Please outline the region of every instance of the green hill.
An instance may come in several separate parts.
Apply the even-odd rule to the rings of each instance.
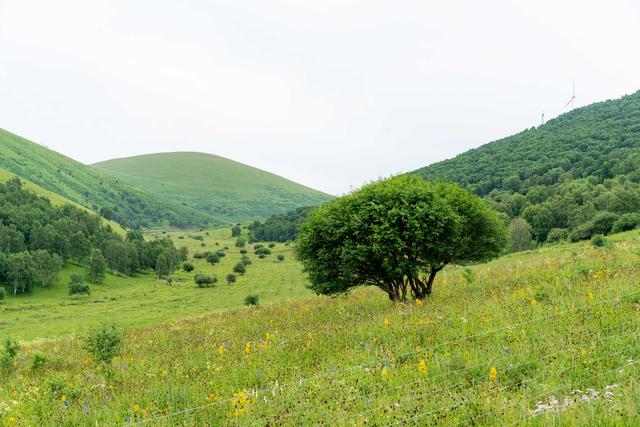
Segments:
[[[112,212],[111,217],[122,225],[133,228],[142,226],[163,225],[183,226],[205,224],[209,221],[206,215],[173,202],[159,199],[142,191],[134,189],[122,183],[117,179],[105,175],[88,166],[4,130],[0,129],[0,167],[49,191],[85,207],[97,212],[106,207]]]
[[[301,206],[317,205],[330,200],[331,196],[301,185],[271,173],[221,157],[209,154],[188,152],[176,152],[145,155],[106,161],[93,165],[96,169],[113,176],[130,185],[155,195],[172,200],[208,215],[215,221],[226,223],[248,220],[286,211]]]
[[[640,99],[640,92],[617,99],[594,104],[568,112],[536,128],[531,128],[512,136],[492,142],[444,161],[427,166],[414,172],[427,179],[438,179],[456,182],[469,187],[492,202],[496,208],[512,218],[521,216],[530,222],[535,240],[541,241],[558,239],[574,231],[574,240],[589,237],[593,227],[589,224],[598,214],[607,211],[617,215],[640,211]]]

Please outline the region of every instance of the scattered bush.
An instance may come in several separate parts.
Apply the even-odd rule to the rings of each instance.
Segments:
[[[471,284],[475,282],[476,277],[474,272],[471,268],[467,267],[465,267],[462,272],[462,275],[461,273],[463,279],[467,284]]]
[[[613,224],[611,232],[616,233],[632,230],[640,227],[640,213],[628,213],[620,216],[617,221]]]
[[[186,272],[191,272],[194,270],[194,266],[192,263],[186,262],[184,263],[183,264],[183,270]]]
[[[85,349],[93,355],[95,360],[101,362],[110,363],[113,358],[117,354],[123,338],[123,333],[117,325],[111,322],[103,322],[97,327],[92,329],[85,338]]]
[[[546,242],[549,243],[556,243],[561,242],[567,240],[568,236],[568,230],[563,228],[553,228],[549,231]]]
[[[229,273],[231,274],[227,274],[226,278],[225,279],[227,284],[229,285],[235,282],[236,282],[236,276],[237,275]]]
[[[240,248],[244,248],[246,243],[246,241],[244,238],[240,237],[236,240],[235,245],[236,247]]]
[[[195,240],[202,241],[204,240],[203,236],[199,235],[194,235],[196,236],[190,236]]]
[[[19,345],[16,341],[11,339],[12,338],[7,337],[3,344],[3,351],[0,355],[0,368],[7,369],[11,367],[20,349]]]
[[[47,362],[47,358],[44,354],[40,353],[34,353],[32,359],[31,370],[37,370],[41,367]]]
[[[285,257],[284,255],[280,254],[277,255],[277,260],[281,262],[284,261]]]
[[[591,239],[591,244],[595,247],[602,247],[606,246],[606,239],[600,234],[595,234]]]
[[[193,256],[194,259],[202,259],[206,258],[206,253],[196,252]]]
[[[593,218],[592,223],[592,227],[595,234],[601,234],[606,235],[610,233],[612,229],[615,222],[619,219],[619,215],[609,212],[605,211],[599,213]]]
[[[238,252],[241,252],[239,253],[243,255],[247,254],[247,250],[246,249],[242,249]]]
[[[251,259],[247,256],[244,256],[241,258],[241,262],[245,265],[251,265],[252,263]]]
[[[243,262],[239,262],[234,266],[233,270],[234,272],[243,275],[245,272],[246,274],[246,267],[244,263]]]
[[[207,262],[208,262],[212,265],[216,264],[220,262],[220,257],[215,253],[210,253],[206,256]]]
[[[259,304],[259,295],[247,295],[244,300],[244,304],[247,306],[258,306]]]
[[[226,256],[226,254],[223,250],[219,250],[215,252],[216,255],[221,258]]]
[[[269,243],[268,247],[271,248],[273,248],[277,245],[274,243]]]
[[[213,287],[217,281],[217,279],[215,276],[211,276],[202,274],[196,274],[194,278],[194,280],[198,288],[206,288]]]
[[[90,289],[89,285],[84,283],[84,277],[78,274],[72,274],[68,285],[69,291],[69,295],[83,294],[90,295]]]
[[[259,256],[262,255],[266,256],[271,254],[271,250],[267,248],[263,247],[258,247],[260,248],[255,249],[255,254]]]
[[[206,243],[203,242],[199,245],[202,247],[206,247]]]

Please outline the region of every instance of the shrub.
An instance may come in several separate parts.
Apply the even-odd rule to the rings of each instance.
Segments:
[[[16,341],[11,339],[12,338],[7,337],[3,344],[3,351],[0,355],[0,367],[5,368],[9,368],[12,366],[15,359],[20,349],[19,345]]]
[[[192,263],[186,262],[183,265],[183,270],[186,272],[191,272],[194,270],[194,266]]]
[[[220,258],[217,254],[213,253],[209,253],[206,258],[209,263],[213,265],[218,263],[220,262]]]
[[[234,272],[243,275],[245,272],[246,274],[246,267],[244,263],[243,262],[239,262],[234,266],[233,270]]]
[[[244,304],[247,306],[258,306],[259,304],[259,295],[247,295],[244,300]]]
[[[201,243],[200,244],[201,247],[206,247],[206,243],[203,242]]]
[[[235,245],[235,246],[239,248],[243,248],[245,246],[246,242],[246,240],[244,238],[240,237],[236,240]]]
[[[467,284],[471,284],[475,282],[476,277],[474,272],[471,268],[467,267],[465,267],[462,272],[462,276],[464,280]]]
[[[225,279],[228,285],[232,284],[232,283],[236,282],[236,276],[237,275],[229,273],[231,274],[227,274],[226,278]]]
[[[591,244],[595,247],[602,247],[606,246],[606,239],[600,234],[595,234],[591,239]]]
[[[573,231],[569,235],[569,240],[572,242],[576,242],[590,239],[595,233],[593,229],[593,225],[590,221],[579,226]]]
[[[203,236],[199,235],[194,235],[196,236],[190,236],[195,240],[202,241],[204,240]]]
[[[217,282],[217,278],[215,276],[211,276],[202,274],[196,274],[194,278],[194,280],[198,288],[206,288],[213,287],[216,282]]]
[[[123,334],[118,326],[111,322],[103,322],[97,327],[92,329],[85,338],[85,349],[93,355],[95,360],[101,362],[110,363],[117,353],[122,342]]]
[[[206,258],[206,253],[196,252],[193,256],[194,259],[202,259]]]
[[[273,248],[277,245],[274,243],[269,243],[268,247],[271,248]]]
[[[0,286],[0,301],[5,299],[6,295],[6,291],[4,287]]]
[[[247,250],[246,249],[242,249],[238,252],[241,252],[239,253],[243,255],[247,254]]]
[[[223,250],[219,250],[215,252],[216,255],[221,258],[226,256],[225,252]]]
[[[284,261],[285,257],[284,255],[280,254],[277,255],[277,260],[281,262]]]
[[[72,274],[68,285],[69,291],[69,295],[83,294],[90,295],[90,288],[88,284],[83,283],[84,281],[83,276],[76,274]]]
[[[612,229],[614,224],[619,218],[617,214],[605,211],[599,213],[593,218],[592,223],[593,232],[596,234],[601,234],[606,235],[610,233]]]
[[[258,247],[260,248],[255,249],[255,254],[258,255],[269,255],[271,254],[271,250],[267,248],[263,247]]]
[[[244,255],[241,259],[241,262],[245,265],[251,265],[252,263],[251,259],[249,257],[245,256]]]
[[[549,243],[555,243],[567,240],[568,236],[568,232],[567,229],[561,228],[553,228],[549,231],[546,242]]]
[[[45,355],[41,353],[34,353],[32,359],[31,370],[37,370],[44,365],[47,361],[47,359]]]
[[[640,227],[640,213],[628,213],[620,216],[617,221],[613,224],[611,232],[616,233],[632,230]]]

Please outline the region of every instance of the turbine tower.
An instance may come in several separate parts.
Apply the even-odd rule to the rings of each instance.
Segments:
[[[573,81],[572,90],[572,95],[570,99],[567,103],[564,108],[567,108],[570,104],[572,110],[574,107],[574,102],[576,98],[575,91],[575,81]]]

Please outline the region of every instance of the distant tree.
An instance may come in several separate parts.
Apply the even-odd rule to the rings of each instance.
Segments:
[[[74,233],[69,240],[70,244],[69,249],[69,257],[78,261],[78,262],[82,262],[89,254],[91,249],[91,245],[89,241],[83,232],[79,231]]]
[[[14,297],[19,292],[29,292],[33,287],[36,280],[36,275],[34,263],[31,256],[28,252],[24,251],[15,254],[11,254],[8,259],[8,266],[7,275],[9,280],[13,287],[13,291]]]
[[[188,247],[184,247],[184,246],[179,249],[179,261],[183,262],[188,260],[189,258],[189,251]]]
[[[269,243],[268,246],[269,248],[273,248],[277,245],[274,243]]]
[[[88,277],[90,282],[94,284],[100,283],[104,280],[106,268],[106,262],[104,257],[99,249],[94,249],[91,254],[88,261],[87,272]]]
[[[245,265],[251,265],[252,263],[251,259],[247,256],[244,256],[241,258],[241,262]]]
[[[509,231],[509,249],[513,252],[521,251],[529,249],[532,241],[531,227],[525,219],[520,218],[516,218],[511,223]]]
[[[553,212],[549,206],[545,204],[531,205],[523,210],[522,217],[532,226],[532,234],[535,239],[540,242],[545,241],[550,230],[556,226],[556,222],[554,218]]]
[[[239,274],[242,275],[246,273],[246,267],[244,263],[243,262],[239,262],[234,266],[233,270],[234,272]]]
[[[234,225],[236,226],[233,226],[231,230],[232,230],[231,237],[237,237],[241,235],[241,231],[242,231],[240,226]]]
[[[50,282],[56,278],[62,267],[63,261],[61,257],[55,254],[51,254],[44,250],[38,250],[31,253],[32,257],[36,280],[40,283],[42,287],[46,287]]]
[[[249,295],[245,297],[244,302],[246,306],[253,306],[257,307],[259,304],[259,295]]]
[[[69,295],[83,294],[90,295],[90,289],[89,285],[85,284],[83,276],[78,274],[72,274],[69,281],[68,285],[69,291]]]
[[[108,207],[102,207],[100,210],[100,215],[104,218],[108,220],[113,220],[114,218],[114,213],[112,209]]]
[[[124,243],[116,240],[112,240],[105,246],[104,251],[104,255],[106,262],[108,266],[112,271],[116,275],[121,274],[125,274],[127,271],[127,249]]]
[[[0,252],[0,283],[3,282],[8,281],[9,255],[3,252]]]
[[[217,278],[215,276],[211,276],[202,274],[196,274],[194,278],[195,284],[196,282],[197,287],[201,288],[205,288],[212,287],[217,282]]]
[[[284,261],[285,257],[284,255],[280,254],[277,255],[277,260],[281,262]]]
[[[246,249],[242,249],[238,252],[241,252],[239,253],[243,255],[247,254],[247,250]]]
[[[240,237],[239,236],[235,243],[235,246],[239,248],[244,248],[246,243],[246,241],[244,238]]]
[[[155,270],[158,281],[163,278],[168,278],[170,274],[169,260],[164,252],[159,254],[156,261],[156,265]]]
[[[236,275],[231,273],[229,274],[227,274],[225,278],[226,283],[229,285],[235,282],[236,282]]]
[[[214,265],[220,262],[220,257],[215,253],[210,253],[206,255],[206,259],[209,264]]]
[[[640,227],[640,213],[630,213],[621,215],[619,219],[613,224],[612,229],[612,233],[617,233],[632,230]]]
[[[357,191],[332,201],[315,210],[300,227],[296,243],[296,254],[303,264],[311,282],[310,288],[319,294],[335,294],[359,285],[374,285],[386,292],[392,301],[405,301],[409,291],[417,298],[423,298],[430,294],[437,273],[449,263],[460,264],[485,261],[499,255],[506,242],[504,225],[496,213],[477,197],[453,184],[430,184],[415,176],[400,176],[366,185]]]
[[[194,269],[195,268],[193,264],[189,262],[185,262],[184,264],[183,262],[183,270],[186,272],[192,272]]]
[[[0,221],[0,251],[7,253],[14,253],[21,252],[26,250],[24,235],[14,226],[5,226]]]

